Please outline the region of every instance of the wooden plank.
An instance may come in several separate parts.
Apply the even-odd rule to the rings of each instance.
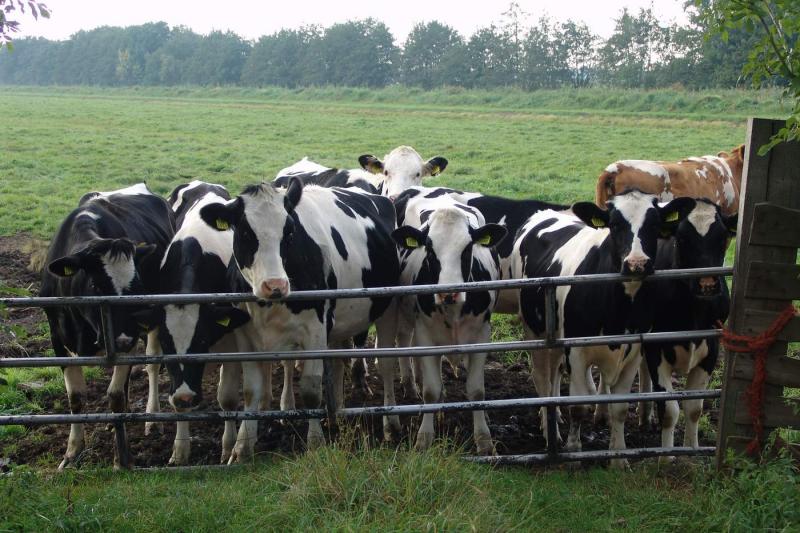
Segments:
[[[778,316],[779,313],[768,311],[761,311],[753,309],[747,309],[745,312],[745,321],[743,334],[750,336],[755,336],[769,328]],[[778,335],[778,340],[786,342],[791,342],[800,341],[800,316],[795,316]]]
[[[745,294],[750,263],[754,261],[795,264],[797,257],[797,249],[775,246],[754,246],[750,244],[756,205],[765,202],[792,209],[800,209],[800,142],[782,143],[763,156],[758,155],[758,149],[768,142],[769,138],[786,124],[783,120],[748,119],[744,170],[740,189],[741,193],[738,230],[729,326],[733,331],[742,332],[747,330],[745,309],[778,312],[785,306],[785,301],[750,297]],[[723,468],[729,436],[740,436],[741,427],[735,421],[738,396],[745,390],[749,381],[735,378],[736,369],[739,364],[736,354],[726,354],[722,390],[719,429],[717,433],[717,467]]]
[[[750,298],[781,300],[786,301],[800,299],[800,265],[759,261],[751,261],[749,272],[746,282],[745,297]]]
[[[764,202],[755,205],[752,232],[748,243],[756,245],[796,248],[800,247],[800,210],[792,209],[771,203]]]
[[[800,400],[792,398],[786,398],[781,395],[779,396],[766,396],[764,401],[763,418],[763,423],[765,427],[774,427],[800,429]],[[747,408],[747,404],[745,395],[740,395],[735,416],[735,422],[738,424],[749,424],[751,421]]]
[[[766,368],[767,374],[766,379],[768,384],[781,386],[794,387],[800,387],[800,359],[789,358],[784,355],[768,357]],[[738,354],[737,359],[737,363],[733,375],[737,378],[747,380],[752,380],[754,369],[754,362],[750,356],[746,354]]]

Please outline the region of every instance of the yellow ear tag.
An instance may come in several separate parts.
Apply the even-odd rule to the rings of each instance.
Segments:
[[[408,236],[410,237],[406,237],[405,243],[408,248],[418,248],[419,244],[417,240],[413,237]]]
[[[674,222],[678,220],[679,218],[679,213],[676,211],[668,214],[665,218],[665,222]]]
[[[227,230],[230,228],[229,224],[227,221],[218,218],[216,221],[216,225],[217,229],[222,231]]]
[[[604,227],[605,227],[605,221],[602,219],[598,217],[593,217],[591,220],[592,225],[597,228]]]
[[[431,175],[434,176],[438,175],[440,171],[440,167],[437,165],[438,166],[434,166],[431,171]]]
[[[489,235],[484,235],[484,236],[480,238],[477,242],[482,245],[487,246],[491,245],[491,236]]]
[[[230,318],[228,317],[224,317],[224,318],[217,320],[216,323],[224,327],[228,327],[230,323]]]
[[[64,276],[71,276],[75,273],[74,269],[68,266],[64,266],[63,272]]]

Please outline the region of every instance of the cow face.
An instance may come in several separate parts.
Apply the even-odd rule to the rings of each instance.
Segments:
[[[507,231],[504,226],[497,224],[488,224],[474,229],[470,224],[470,217],[466,212],[453,207],[439,208],[428,214],[421,229],[410,226],[402,226],[393,232],[392,237],[402,249],[424,251],[425,255],[422,268],[426,273],[419,279],[422,283],[441,284],[449,284],[462,283],[470,279],[474,246],[489,247],[496,246],[506,235]],[[465,303],[465,292],[434,294],[434,303],[438,306]]]
[[[412,147],[402,146],[392,150],[385,158],[384,162],[371,155],[363,155],[359,157],[359,162],[364,169],[370,172],[383,175],[382,195],[387,196],[393,201],[408,188],[421,185],[423,178],[430,176],[435,176],[444,171],[448,163],[447,159],[439,156],[432,158],[425,163],[421,157]]]
[[[163,354],[206,354],[225,335],[249,321],[250,315],[242,310],[229,305],[195,304],[187,305],[171,305],[138,312],[136,317],[140,324],[148,329],[156,329]],[[202,398],[202,380],[205,363],[167,363],[167,368],[171,378],[169,402],[178,411],[195,408]]]
[[[675,239],[675,268],[693,268],[720,267],[724,262],[725,254],[731,238],[735,233],[738,220],[738,215],[724,216],[719,208],[707,199],[696,200],[695,205],[678,225],[674,233]],[[700,297],[713,297],[720,293],[724,281],[720,275],[686,280],[695,296]]]
[[[98,239],[91,240],[81,251],[52,261],[48,266],[49,273],[67,279],[82,273],[86,281],[82,288],[86,296],[107,296],[141,294],[144,289],[138,273],[140,266],[157,247],[153,245],[136,245],[128,239]],[[136,308],[129,306],[111,306],[111,313],[116,351],[127,352],[133,348],[142,332],[132,315]],[[85,307],[81,309],[88,322],[93,325],[98,333],[102,330],[100,320],[96,310]]]
[[[573,205],[573,212],[588,225],[597,229],[607,229],[609,233],[614,264],[621,264],[621,274],[630,275],[647,275],[653,272],[659,236],[670,236],[677,226],[678,222],[683,219],[694,204],[694,200],[689,198],[679,198],[660,207],[655,196],[636,190],[629,190],[612,198],[607,204],[607,211],[590,202],[580,202]]]
[[[290,283],[282,259],[286,247],[290,246],[296,223],[294,209],[302,197],[303,185],[300,179],[292,177],[286,190],[267,184],[249,187],[236,199],[225,204],[217,203],[206,205],[200,211],[201,218],[210,226],[220,231],[234,229],[233,253],[242,274],[252,288],[254,295],[261,299],[285,297],[290,294]]]
[[[741,177],[743,170],[745,154],[745,145],[743,144],[733,149],[730,153],[724,151],[717,154],[719,158],[725,159],[729,166],[734,177]]]

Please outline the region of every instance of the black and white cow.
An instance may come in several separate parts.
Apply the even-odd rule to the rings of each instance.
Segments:
[[[144,182],[121,190],[86,194],[62,223],[49,248],[40,296],[104,296],[157,293],[158,265],[174,232],[174,217],[166,202],[150,192]],[[74,355],[94,355],[105,348],[99,309],[87,306],[46,308],[54,353],[59,357]],[[115,351],[130,352],[144,332],[134,316],[137,308],[129,306],[111,306]],[[127,411],[130,367],[117,366],[114,370],[108,392],[111,410],[115,412]],[[81,367],[66,367],[63,372],[71,413],[76,414],[82,411],[86,393],[86,385]],[[59,469],[75,462],[86,445],[83,424],[72,424],[66,452]],[[121,464],[119,454],[115,447],[115,465]]]
[[[394,317],[383,317],[391,302],[390,298],[354,299],[311,301],[271,301],[299,290],[394,286],[399,276],[399,261],[391,233],[395,227],[395,214],[391,202],[380,196],[368,194],[351,188],[327,188],[311,185],[304,188],[300,179],[291,179],[286,189],[267,184],[248,187],[235,199],[225,204],[212,204],[201,208],[201,216],[208,225],[221,231],[232,228],[234,233],[234,261],[242,283],[260,300],[258,304],[248,303],[247,309],[261,338],[260,350],[325,349],[330,342],[340,342],[366,331],[372,323],[376,324],[379,346],[393,346],[396,326]],[[300,393],[305,408],[317,408],[321,401],[322,360],[308,360],[304,362],[300,385]],[[232,460],[240,460],[253,454],[257,425],[254,421],[245,421],[241,425]],[[254,410],[263,386],[260,372],[249,370],[249,363],[242,363],[245,377],[245,410]],[[394,405],[393,360],[379,359],[379,370],[384,379],[385,405]],[[324,440],[319,420],[309,420],[308,446],[320,445]],[[384,430],[388,434],[399,429],[399,419],[395,416],[384,418]],[[336,377],[335,383],[341,384],[341,377]]]
[[[659,241],[655,268],[659,270],[712,267],[722,266],[729,241],[736,230],[737,215],[726,216],[710,201],[700,198],[682,218],[672,238]],[[729,291],[723,276],[716,276],[683,280],[662,280],[655,282],[656,300],[653,331],[689,331],[715,328],[718,322],[727,320],[730,302]],[[649,343],[644,345],[645,366],[640,374],[641,391],[672,391],[672,373],[687,376],[686,390],[706,389],[719,356],[719,340],[715,338],[677,343]],[[674,430],[680,410],[676,401],[657,402],[662,431],[662,447],[674,446]],[[685,400],[683,404],[686,425],[683,446],[698,447],[698,422],[702,412],[703,400]],[[650,421],[649,401],[647,406],[640,404],[640,424]]]
[[[325,167],[304,157],[303,159],[294,164],[279,171],[272,183],[279,187],[287,187],[291,178],[298,178],[306,185],[317,185],[325,187],[356,187],[373,194],[380,194],[381,178],[361,169],[339,169]]]
[[[419,195],[400,196],[404,200],[395,204],[400,226],[392,235],[402,251],[400,282],[405,285],[448,284],[499,279],[499,264],[495,248],[506,235],[506,228],[498,224],[486,224],[479,210],[444,195],[429,197],[424,189],[419,189]],[[414,345],[419,346],[483,343],[490,341],[491,332],[490,317],[496,301],[497,291],[477,291],[419,295],[401,298],[400,309],[405,322],[413,324]],[[439,402],[442,393],[441,356],[421,357],[424,403]],[[484,367],[486,352],[463,356],[467,371],[467,395],[470,400],[484,400]],[[484,411],[473,411],[475,443],[479,454],[491,454],[494,450]],[[424,414],[416,440],[417,449],[427,449],[434,440],[433,414]],[[457,364],[462,357],[450,357],[452,363]]]
[[[386,155],[383,161],[372,155],[363,155],[359,157],[359,162],[362,168],[378,176],[380,180],[377,186],[381,195],[389,197],[393,201],[408,188],[421,185],[424,178],[438,175],[445,170],[448,164],[448,160],[440,155],[424,161],[415,149],[409,146],[399,146]]]
[[[514,246],[513,275],[520,278],[605,273],[618,273],[644,276],[653,272],[659,234],[672,232],[694,199],[679,198],[663,206],[658,205],[654,196],[631,190],[612,198],[606,211],[589,202],[575,203],[571,209],[580,221],[569,214],[543,210],[530,218],[518,235]],[[558,332],[562,338],[647,332],[653,327],[655,296],[653,284],[632,281],[615,283],[562,286],[556,289]],[[592,366],[597,366],[604,381],[615,394],[629,392],[641,359],[641,344],[635,344],[568,348],[564,350],[546,350],[535,356],[534,383],[540,394],[557,390],[553,381],[561,378],[557,368],[565,351],[570,377],[570,395],[591,395],[595,390],[590,371]],[[526,338],[542,338],[545,332],[544,288],[539,287],[520,290],[520,310]],[[610,449],[625,449],[624,424],[627,411],[627,404],[611,404],[611,422]],[[567,448],[572,451],[581,449],[580,432],[586,406],[572,406],[570,410],[570,427]],[[614,460],[612,466],[622,466],[626,461]]]
[[[223,204],[231,199],[225,187],[198,181],[178,186],[168,198],[179,222],[179,226],[162,260],[159,279],[159,293],[166,294],[225,293],[228,287],[227,270],[233,251],[233,232],[212,230],[200,217],[200,209],[209,204]],[[147,348],[154,353],[191,354],[214,352],[237,352],[238,346],[233,331],[249,321],[249,314],[229,304],[196,304],[178,305],[170,304],[141,312],[137,317],[156,334]],[[202,398],[202,381],[205,365],[194,363],[167,364],[171,380],[169,402],[176,411],[187,411],[196,407]],[[238,363],[224,363],[217,399],[224,410],[235,410],[238,404]],[[190,452],[189,422],[177,422],[177,430],[170,464],[182,465],[188,463]],[[235,423],[226,421],[226,434],[223,439],[222,461],[227,463],[235,437]],[[150,375],[150,397],[156,402],[149,410],[158,411],[158,364],[147,370]]]

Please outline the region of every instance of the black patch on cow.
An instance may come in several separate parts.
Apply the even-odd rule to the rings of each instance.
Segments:
[[[197,184],[188,190],[184,190],[191,184],[180,184],[172,191],[168,197],[168,204],[173,208],[176,219],[176,227],[180,228],[183,224],[186,213],[201,199],[208,194],[212,193],[226,201],[230,200],[230,196],[227,189],[219,185],[205,183]],[[175,210],[175,205],[179,198],[181,191],[184,191],[181,204]]]
[[[355,214],[351,208],[343,202],[341,200],[337,199],[336,201],[335,199],[335,205],[340,209],[348,216],[355,219]]]
[[[341,257],[346,261],[348,257],[348,252],[345,244],[340,234],[335,227],[331,226],[331,235],[337,250]]]
[[[463,192],[454,189],[442,187],[439,187],[424,195],[425,198],[434,198],[442,196],[448,194],[463,194]]]

